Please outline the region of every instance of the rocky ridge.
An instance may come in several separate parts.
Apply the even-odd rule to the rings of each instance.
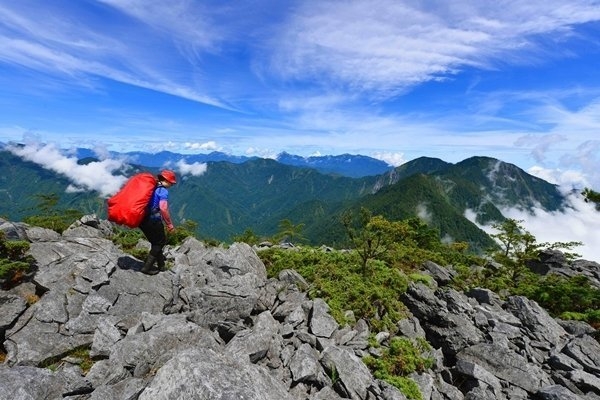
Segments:
[[[31,281],[0,293],[0,335],[7,358],[0,366],[0,399],[180,399],[333,400],[337,399],[390,400],[407,399],[398,389],[374,377],[360,358],[367,354],[377,356],[382,348],[372,346],[371,335],[385,348],[393,336],[426,339],[433,347],[427,356],[435,360],[431,369],[410,376],[419,386],[423,399],[600,399],[600,345],[594,337],[598,333],[588,324],[553,319],[536,303],[517,296],[503,300],[484,288],[462,294],[446,286],[453,271],[430,262],[423,266],[435,279],[435,285],[412,284],[403,299],[412,315],[398,323],[398,332],[370,332],[367,322],[358,320],[350,326],[341,326],[330,316],[327,304],[322,299],[310,299],[304,290],[308,285],[295,271],[284,271],[276,278],[267,278],[266,271],[254,248],[239,242],[227,248],[208,247],[193,237],[166,252],[173,268],[152,277],[139,273],[142,262],[123,252],[107,239],[113,230],[110,223],[88,215],[60,235],[50,230],[0,220],[0,228],[8,238],[28,240],[38,268]],[[89,367],[76,350],[86,347],[93,361]],[[587,262],[585,271],[598,274],[598,264]]]

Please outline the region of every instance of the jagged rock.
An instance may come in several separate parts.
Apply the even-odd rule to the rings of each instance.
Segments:
[[[501,306],[502,302],[499,296],[491,290],[483,288],[474,288],[465,293],[470,297],[476,299],[479,304],[487,304],[495,306]]]
[[[579,365],[583,366],[584,370],[594,374],[600,376],[600,344],[590,336],[586,335],[580,337],[576,337],[564,346],[562,352],[576,361]]]
[[[163,367],[158,370],[150,383],[139,396],[139,400],[184,399],[245,399],[278,400],[293,400],[286,389],[281,383],[276,381],[266,370],[248,362],[236,360],[225,354],[211,349],[196,347],[197,348],[183,350],[168,360]]]
[[[5,238],[9,240],[28,240],[27,233],[26,234],[27,229],[27,225],[22,223],[16,223],[8,221],[4,219],[0,218],[0,231],[4,232]]]
[[[568,373],[569,379],[581,390],[585,392],[591,391],[597,395],[600,395],[600,377],[596,374],[591,374],[582,370],[574,370]]]
[[[420,283],[416,284],[411,284],[403,297],[404,302],[416,318],[420,320],[427,338],[435,348],[442,348],[444,353],[453,356],[462,349],[468,346],[484,341],[484,335],[472,322],[471,317],[475,312],[473,308],[469,303],[467,297],[451,289],[447,291],[439,290],[435,292]]]
[[[46,228],[36,227],[32,227],[28,226],[26,229],[26,240],[32,242],[36,242],[55,241],[60,239],[61,235],[55,231]]]
[[[277,278],[267,278],[265,267],[251,247],[238,243],[228,247],[211,247],[191,237],[179,246],[166,248],[171,269],[150,277],[139,272],[143,262],[121,251],[106,236],[112,226],[92,215],[82,218],[61,235],[51,231],[0,220],[0,229],[16,239],[29,240],[37,268],[32,281],[0,294],[0,333],[7,359],[0,367],[0,400],[51,399],[68,398],[74,400],[198,398],[206,399],[289,400],[406,400],[397,388],[375,378],[360,358],[365,355],[380,356],[396,335],[428,340],[432,347],[422,355],[434,359],[432,368],[410,374],[426,400],[501,399],[600,399],[600,346],[593,336],[596,329],[586,324],[555,320],[534,302],[517,296],[504,300],[487,289],[477,288],[463,294],[446,286],[453,272],[430,261],[424,265],[435,278],[431,288],[423,284],[411,284],[403,299],[411,315],[397,323],[397,332],[377,332],[375,338],[380,348],[372,347],[370,326],[364,319],[346,318],[351,324],[339,327],[323,299],[308,299],[306,282],[295,271],[282,271]],[[577,267],[594,278],[590,263],[568,262],[557,254],[547,259],[548,271]],[[77,350],[88,348],[91,360],[84,361]],[[90,370],[83,372],[84,362],[92,362]]]
[[[489,378],[481,379],[476,377],[478,380],[483,381],[489,386],[495,387],[495,391],[501,390],[500,379],[525,390],[530,393],[535,393],[539,388],[551,384],[551,379],[542,369],[534,364],[528,363],[526,359],[516,353],[510,352],[506,352],[504,348],[491,344],[480,343],[464,349],[457,354],[457,365],[459,372],[463,372],[461,366],[464,364],[472,366],[471,370],[478,370],[483,376]]]
[[[18,366],[10,368],[4,365],[0,365],[0,399],[5,400],[52,399],[58,399],[62,397],[66,382],[60,374],[54,373],[47,369],[24,366]]]
[[[307,301],[308,297],[306,293],[297,291],[293,288],[289,291],[283,291],[278,294],[277,299],[275,303],[273,311],[273,315],[276,319],[281,320],[285,320],[289,315],[295,311],[300,307]]]
[[[383,381],[378,381],[380,391],[380,395],[379,397],[383,400],[408,400],[408,398],[404,395],[395,387]]]
[[[321,299],[314,299],[309,325],[312,333],[317,337],[330,338],[334,332],[338,327],[338,325],[334,318],[329,313],[329,306]]]
[[[0,332],[4,331],[8,327],[26,310],[27,303],[24,299],[16,295],[11,294],[6,292],[0,291]]]
[[[414,317],[409,317],[403,319],[399,321],[397,325],[398,329],[398,333],[404,336],[411,338],[425,338],[425,332],[421,326],[419,320]]]
[[[305,279],[297,272],[293,270],[286,269],[281,271],[278,276],[279,281],[285,282],[287,283],[296,285],[300,290],[306,291],[309,287],[309,286]]]
[[[449,270],[440,266],[432,261],[426,261],[423,266],[431,275],[440,286],[444,286],[450,283],[454,274]]]
[[[457,354],[456,371],[465,376],[478,382],[478,386],[485,385],[487,391],[491,392],[496,398],[501,397],[501,392],[502,388],[501,381],[492,373],[482,366],[463,357],[462,353]]]
[[[541,275],[555,274],[566,277],[583,276],[587,277],[591,285],[600,289],[600,263],[584,260],[575,260],[570,262],[562,252],[552,249],[547,249],[540,252],[537,260],[532,260],[527,263],[528,267],[533,271]]]
[[[75,348],[92,343],[92,334],[66,335],[60,332],[61,324],[58,320],[45,321],[41,319],[48,319],[48,314],[44,309],[44,305],[48,304],[51,309],[60,309],[48,303],[45,296],[42,299],[27,310],[12,328],[6,331],[4,346],[7,351],[6,362],[10,365],[16,365],[37,366],[45,360],[59,356]],[[37,318],[38,311],[41,316]],[[59,298],[65,296],[55,296]]]
[[[106,238],[110,236],[113,231],[112,224],[105,220],[101,220],[95,215],[86,215],[76,221],[63,232],[63,237],[87,237]]]
[[[356,399],[366,399],[368,389],[373,383],[373,378],[369,370],[361,360],[352,352],[344,348],[337,346],[331,346],[322,351],[321,362],[328,374],[333,377],[338,377],[334,379],[336,388],[347,398]]]
[[[566,388],[562,386],[558,385],[552,385],[543,388],[539,390],[536,394],[539,399],[544,400],[581,400],[583,398],[573,393]]]
[[[522,296],[512,296],[507,301],[506,306],[507,310],[511,311],[528,329],[529,337],[534,340],[548,342],[554,347],[564,345],[567,334],[566,331],[562,328],[558,322],[554,319],[536,303]]]
[[[575,336],[592,335],[597,331],[593,327],[584,321],[568,320],[557,319],[557,322],[570,334]]]
[[[279,334],[279,325],[269,311],[265,311],[256,317],[252,328],[240,331],[229,342],[225,348],[226,351],[236,359],[249,359],[252,363],[256,363],[265,358],[272,348],[275,352],[274,356],[279,356],[279,348],[281,348],[283,339]]]
[[[310,397],[309,396],[309,400],[342,400],[342,399],[335,390],[328,386],[326,386],[315,394]],[[388,399],[384,399],[387,400],[394,400],[390,398]],[[403,399],[398,399],[401,400],[405,400]]]
[[[303,343],[296,351],[290,361],[290,370],[294,382],[312,382],[316,384],[320,387],[324,386],[327,381],[325,373],[319,362],[319,352],[313,347],[306,343]]]

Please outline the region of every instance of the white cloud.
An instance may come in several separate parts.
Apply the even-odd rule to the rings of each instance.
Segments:
[[[220,149],[216,142],[214,141],[210,141],[202,143],[192,142],[186,142],[184,145],[185,148],[191,150],[213,150],[215,151]]]
[[[422,203],[417,205],[416,210],[417,216],[426,222],[430,223],[432,218],[431,214],[427,208],[427,205]]]
[[[590,185],[587,175],[580,171],[574,170],[565,170],[544,168],[540,166],[535,166],[528,169],[527,172],[532,175],[551,183],[559,186],[562,191],[566,193],[572,190],[580,190],[585,187],[589,187]]]
[[[117,192],[127,179],[123,176],[116,176],[112,173],[124,166],[123,161],[108,159],[83,165],[77,164],[77,158],[65,156],[54,144],[47,144],[29,143],[23,146],[8,146],[7,149],[17,156],[40,165],[45,168],[66,176],[73,184],[66,190],[73,191],[82,189],[98,191],[103,196],[107,196]]]
[[[596,233],[600,231],[600,211],[597,211],[591,203],[586,203],[578,192],[567,194],[567,201],[568,207],[563,211],[548,212],[538,208],[531,213],[523,210],[515,209],[501,209],[502,214],[506,217],[521,221],[522,227],[533,235],[538,243],[575,242],[580,242],[584,245],[575,247],[570,251],[581,255],[583,259],[591,261],[600,262],[600,236]],[[471,209],[464,213],[467,218],[489,234],[499,233],[490,225],[482,226],[475,222],[476,215]]]
[[[99,21],[87,18],[85,14],[67,14],[69,18],[65,18],[58,6],[48,3],[41,7],[18,4],[0,5],[0,15],[3,19],[0,29],[0,59],[7,63],[17,65],[69,80],[73,84],[88,88],[97,85],[95,77],[101,77],[118,82],[164,93],[197,102],[225,108],[229,107],[216,98],[206,94],[204,88],[188,85],[189,77],[181,78],[160,69],[174,60],[189,62],[200,43],[208,45],[216,29],[198,29],[201,14],[184,9],[186,1],[181,1],[178,7],[170,5],[166,7],[159,3],[149,6],[148,2],[129,2],[135,8],[128,11],[140,11],[132,14],[150,25],[155,31],[144,25],[137,25],[138,31],[111,21],[110,29],[106,30],[100,26],[94,26]],[[187,51],[183,50],[191,35],[194,39],[194,48]],[[170,37],[165,38],[165,21],[169,26]],[[3,34],[3,25],[9,28],[10,34]],[[11,31],[19,32],[20,37],[15,39]],[[65,23],[70,19],[79,21],[75,24]],[[174,46],[172,42],[181,43],[181,46]],[[152,20],[144,19],[153,14]],[[113,7],[119,5],[113,1]],[[66,12],[76,12],[70,9]]]
[[[176,163],[177,170],[183,175],[189,174],[194,176],[198,176],[204,174],[207,170],[207,164],[203,163],[195,162],[191,164],[187,164],[184,160],[181,160]]]
[[[538,242],[565,242],[578,241],[582,242],[584,246],[573,248],[573,252],[581,254],[583,259],[600,262],[600,236],[596,233],[600,231],[600,211],[595,210],[592,204],[584,202],[583,197],[575,193],[567,197],[571,207],[562,212],[548,212],[537,208],[532,214],[513,209],[502,211],[505,216],[518,220],[523,220],[522,226],[535,236]]]
[[[564,0],[549,2],[511,2],[510,7],[494,1],[480,1],[475,5],[469,1],[453,1],[451,7],[431,7],[430,3],[389,0],[375,1],[346,1],[343,7],[336,1],[307,1],[288,19],[278,35],[274,47],[274,64],[284,77],[309,77],[324,82],[328,80],[351,89],[370,92],[383,97],[393,97],[408,87],[431,80],[440,80],[469,66],[488,67],[494,60],[521,62],[524,49],[529,53],[544,52],[535,35],[552,34],[557,40],[570,34],[570,25],[596,21],[600,18],[600,10],[593,2]]]
[[[524,146],[531,147],[531,153],[536,162],[540,162],[541,163],[545,161],[547,152],[551,147],[552,145],[568,140],[565,136],[556,134],[540,135],[536,135],[530,134],[525,136],[518,139],[514,144],[519,147]]]
[[[396,167],[402,165],[408,161],[404,158],[404,153],[382,152],[377,152],[372,155],[372,157],[383,161],[387,163],[392,166]]]
[[[256,157],[272,159],[277,159],[278,154],[274,151],[270,149],[253,147],[251,146],[246,149],[244,153],[247,156],[252,157]]]

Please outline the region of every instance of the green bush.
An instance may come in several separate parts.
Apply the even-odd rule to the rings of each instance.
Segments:
[[[138,229],[131,229],[119,226],[114,229],[111,238],[112,242],[121,248],[121,250],[139,259],[145,259],[148,254],[148,249],[141,249],[136,247],[140,239],[146,239],[142,232]]]
[[[0,231],[0,282],[4,286],[10,286],[19,282],[22,276],[30,271],[34,264],[32,258],[26,255],[27,252],[30,246],[27,241],[17,240],[7,240],[4,232]]]
[[[575,316],[579,316],[572,319],[580,319],[594,325],[600,324],[600,290],[592,286],[586,276],[563,277],[556,275],[549,275],[542,277],[537,276],[529,282],[522,283],[511,290],[515,294],[522,295],[537,302],[542,307],[548,311],[554,317],[561,316],[561,318],[570,319]]]
[[[408,277],[397,269],[388,267],[382,261],[369,260],[369,274],[365,276],[360,257],[354,252],[324,252],[317,249],[305,248],[295,251],[274,248],[257,253],[267,268],[269,276],[277,276],[282,269],[294,269],[310,283],[309,295],[313,298],[318,297],[324,299],[330,307],[332,316],[341,324],[345,324],[344,312],[351,309],[357,317],[365,319],[374,330],[393,330],[397,321],[404,317],[405,307],[399,299],[401,294],[405,292],[408,286]]]
[[[53,230],[62,234],[71,224],[79,219],[84,215],[81,211],[73,209],[61,210],[50,209],[43,207],[41,215],[35,215],[24,218],[24,222],[30,225],[37,226]]]
[[[423,372],[433,366],[433,359],[423,355],[432,349],[424,339],[418,340],[414,340],[404,337],[393,337],[390,342],[389,347],[384,348],[380,357],[367,356],[363,360],[376,378],[383,380],[395,386],[410,399],[420,400],[422,397],[419,389],[415,382],[407,376],[414,372]]]
[[[134,229],[120,226],[115,226],[111,238],[112,242],[121,248],[125,252],[139,259],[145,259],[148,254],[148,249],[144,248],[138,248],[137,246],[140,240],[146,240],[146,238],[142,231],[138,228]],[[188,221],[177,227],[174,231],[167,234],[167,244],[175,246],[180,244],[188,237],[193,237],[196,226],[195,222]]]

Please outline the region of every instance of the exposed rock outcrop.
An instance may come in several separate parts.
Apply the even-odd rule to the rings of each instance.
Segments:
[[[0,335],[7,358],[0,366],[0,399],[182,399],[333,400],[337,399],[384,400],[407,399],[398,389],[374,377],[360,358],[378,352],[368,345],[371,332],[385,346],[394,335],[427,339],[432,346],[433,368],[411,377],[419,385],[424,399],[600,399],[600,344],[592,337],[596,332],[590,325],[555,320],[534,302],[514,296],[504,301],[488,290],[478,289],[464,294],[445,287],[451,272],[430,262],[425,266],[439,282],[434,287],[412,284],[403,299],[413,316],[398,323],[398,332],[372,332],[362,319],[352,326],[338,326],[323,299],[310,299],[304,290],[308,285],[295,271],[283,271],[277,279],[267,278],[266,269],[253,248],[238,242],[227,248],[209,247],[191,237],[178,247],[168,248],[167,257],[173,268],[151,277],[138,272],[143,263],[122,252],[107,238],[111,231],[111,224],[88,215],[61,235],[43,229],[4,221],[0,226],[7,237],[31,241],[30,253],[38,262],[32,282],[0,293]],[[93,361],[91,368],[76,350],[86,347]],[[27,304],[26,293],[39,295],[39,301]]]

